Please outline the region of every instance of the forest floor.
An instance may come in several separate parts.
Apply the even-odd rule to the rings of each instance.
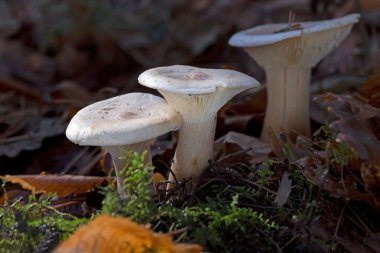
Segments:
[[[0,175],[3,180],[0,196],[0,252],[49,252],[78,228],[101,214],[126,216],[156,232],[169,234],[175,242],[199,244],[208,252],[380,252],[380,98],[380,5],[378,1],[352,0],[335,1],[315,0],[257,0],[130,1],[50,0],[15,0],[0,2]],[[294,22],[329,19],[360,12],[361,18],[344,41],[312,70],[310,115],[313,134],[311,138],[296,134],[294,138],[274,135],[269,144],[259,140],[267,101],[265,86],[257,91],[242,93],[219,111],[215,145],[215,157],[195,189],[185,192],[187,182],[182,182],[168,192],[161,182],[156,184],[155,195],[150,192],[152,170],[156,180],[167,177],[176,144],[176,133],[159,137],[152,149],[153,166],[144,164],[138,156],[129,157],[137,163],[124,173],[140,170],[125,187],[131,191],[129,203],[119,201],[113,183],[111,157],[98,147],[77,146],[66,139],[65,130],[70,120],[78,110],[96,101],[131,92],[159,93],[138,84],[137,75],[152,67],[180,64],[200,67],[233,69],[254,77],[261,83],[265,84],[265,73],[242,49],[229,46],[227,41],[235,32],[261,24],[278,22],[287,23],[290,10],[296,14]],[[106,248],[117,247],[104,241]]]

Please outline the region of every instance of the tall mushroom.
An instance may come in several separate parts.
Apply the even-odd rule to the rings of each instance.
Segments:
[[[208,160],[212,160],[217,111],[235,95],[247,89],[261,86],[254,78],[236,71],[230,70],[197,68],[191,66],[175,65],[173,66],[153,68],[142,73],[138,78],[139,83],[145,86],[157,89],[165,98],[171,106],[181,114],[183,120],[183,124],[179,132],[178,142],[172,166],[172,170],[179,180],[192,178],[192,182],[196,183],[199,177],[208,164]],[[171,176],[169,180],[174,180]]]
[[[229,44],[236,47],[243,47],[248,54],[265,70],[267,81],[268,102],[262,135],[262,140],[268,140],[268,133],[270,129],[275,133],[283,131],[288,135],[294,131],[310,137],[309,100],[309,85],[312,68],[347,36],[353,25],[360,18],[360,14],[352,14],[339,18],[330,20],[313,22],[304,22],[298,23],[295,27],[287,26],[287,24],[271,24],[263,25],[239,32],[233,35],[229,40]]]
[[[150,150],[150,146],[155,140],[155,138],[170,131],[178,130],[182,121],[180,115],[168,105],[164,99],[150,94],[140,93],[130,93],[94,103],[80,110],[71,120],[66,131],[66,135],[69,140],[79,145],[100,146],[109,152],[112,157],[115,170],[119,195],[123,200],[127,197],[123,191],[123,184],[124,178],[120,176],[120,172],[129,162],[125,159],[118,159],[121,157],[125,157],[128,151],[135,151],[140,153],[144,151],[148,151],[145,157],[145,162],[151,162]]]

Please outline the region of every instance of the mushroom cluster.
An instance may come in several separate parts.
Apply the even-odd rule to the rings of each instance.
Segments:
[[[128,165],[128,160],[118,158],[125,156],[128,151],[147,152],[146,162],[151,162],[149,150],[156,137],[171,131],[179,130],[178,141],[171,169],[174,174],[169,175],[169,181],[190,179],[193,184],[197,183],[208,164],[213,158],[213,151],[217,112],[225,104],[238,93],[251,88],[259,88],[260,84],[257,80],[245,74],[233,70],[200,68],[180,65],[148,69],[137,78],[140,84],[158,90],[165,99],[150,94],[140,93],[132,93],[97,102],[82,109],[72,119],[67,129],[66,134],[69,140],[80,145],[88,145],[101,146],[112,155],[115,169],[119,193],[122,199],[128,198],[123,191],[123,178],[120,173],[124,167]],[[359,14],[353,14],[340,18],[326,21],[312,22],[301,22],[296,29],[283,29],[286,24],[274,24],[258,26],[238,33],[231,37],[229,44],[238,47],[242,47],[265,69],[268,89],[268,102],[262,135],[262,139],[268,140],[270,130],[277,134],[282,131],[289,135],[295,132],[310,136],[309,111],[309,85],[311,70],[317,63],[346,37],[354,23],[358,22]]]
[[[142,152],[147,150],[146,162],[151,162],[149,150],[155,138],[168,132],[180,129],[172,170],[178,180],[189,179],[195,184],[213,156],[213,146],[217,111],[235,95],[249,88],[259,87],[259,83],[252,77],[232,70],[212,69],[204,69],[188,66],[177,65],[168,67],[155,68],[146,71],[139,76],[139,82],[146,86],[158,89],[166,99],[149,94],[141,93],[132,93],[119,96],[92,104],[79,111],[72,119],[66,131],[66,135],[69,140],[80,145],[100,146],[109,152],[113,159],[119,195],[122,199],[126,199],[123,184],[124,178],[119,174],[128,164],[128,160],[118,158],[125,157],[127,152],[132,151]],[[174,175],[168,179],[174,181]]]

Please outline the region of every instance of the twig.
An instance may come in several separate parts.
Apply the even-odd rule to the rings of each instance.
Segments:
[[[333,237],[335,241],[336,240],[338,235],[338,231],[341,223],[344,212],[346,208],[346,204],[342,209],[339,216],[337,224],[335,229]]]

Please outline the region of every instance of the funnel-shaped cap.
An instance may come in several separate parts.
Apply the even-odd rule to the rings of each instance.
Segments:
[[[354,24],[358,22],[360,14],[351,14],[346,16],[330,20],[309,22],[303,22],[297,23],[300,25],[299,29],[293,30],[286,29],[288,25],[284,23],[263,25],[239,32],[233,35],[229,41],[229,45],[237,47],[244,47],[247,52],[264,68],[285,65],[296,65],[300,64],[306,67],[313,67],[346,37]]]

